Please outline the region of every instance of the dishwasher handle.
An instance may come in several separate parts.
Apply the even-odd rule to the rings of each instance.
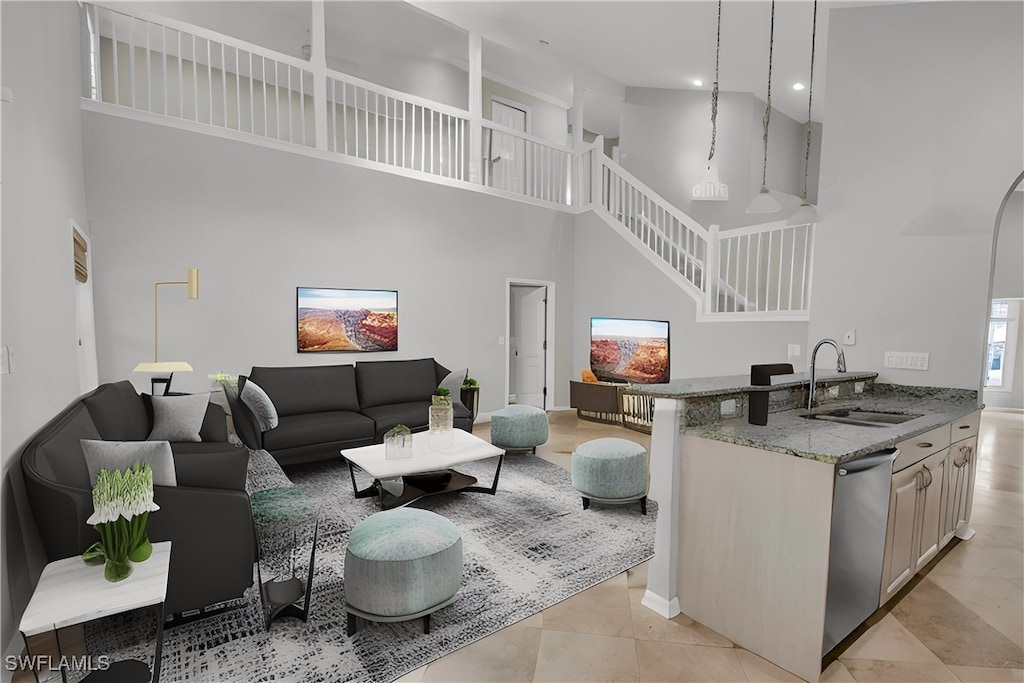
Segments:
[[[844,476],[864,471],[893,461],[898,453],[898,449],[890,449],[866,456],[844,463],[837,468],[837,476]]]

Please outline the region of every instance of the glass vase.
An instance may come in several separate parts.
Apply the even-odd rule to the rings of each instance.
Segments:
[[[429,407],[429,440],[431,449],[440,450],[450,448],[453,442],[453,418],[454,412],[451,403],[435,403]]]

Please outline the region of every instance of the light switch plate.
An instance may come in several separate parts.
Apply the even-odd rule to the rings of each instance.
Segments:
[[[852,329],[845,332],[843,339],[843,345],[851,346],[856,344],[856,329]]]

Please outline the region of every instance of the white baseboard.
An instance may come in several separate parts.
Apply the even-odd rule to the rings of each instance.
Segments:
[[[986,406],[983,410],[990,412],[996,412],[1016,414],[1024,414],[1024,409],[1010,407],[990,406]]]

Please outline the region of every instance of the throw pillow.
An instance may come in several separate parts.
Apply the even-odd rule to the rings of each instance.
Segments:
[[[451,371],[439,384],[439,388],[447,388],[450,393],[453,405],[457,404],[462,405],[461,398],[461,387],[468,373],[468,367],[467,369]]]
[[[176,396],[153,396],[151,400],[153,408],[153,429],[148,438],[149,441],[198,442],[202,440],[199,434],[206,414],[209,397],[207,393]]]
[[[252,412],[256,418],[262,432],[266,432],[278,426],[279,418],[276,408],[269,396],[262,388],[250,379],[247,379],[240,393],[239,397]]]
[[[95,485],[99,471],[105,469],[111,472],[117,470],[124,471],[137,463],[148,463],[152,469],[154,485],[176,486],[176,475],[172,451],[168,441],[109,441],[82,439],[81,444],[85,458],[91,485]]]

